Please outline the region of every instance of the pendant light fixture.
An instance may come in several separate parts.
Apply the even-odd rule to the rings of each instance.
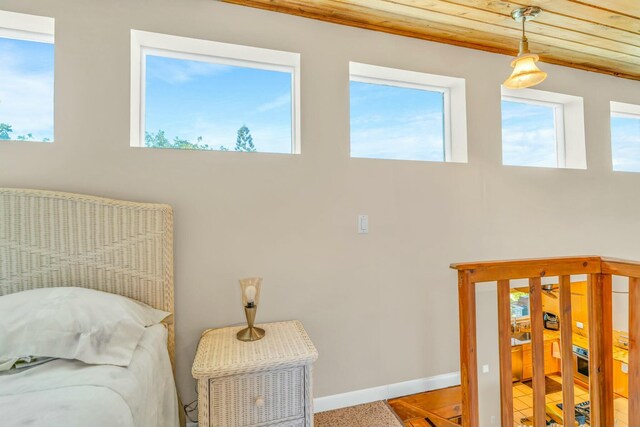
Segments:
[[[514,69],[511,75],[503,84],[506,88],[513,89],[521,89],[537,85],[546,79],[547,73],[539,69],[535,63],[539,60],[539,56],[530,52],[528,45],[528,40],[525,33],[525,25],[526,21],[532,20],[540,14],[542,10],[538,7],[530,6],[529,7],[519,8],[512,11],[511,15],[514,20],[522,23],[522,39],[519,46],[519,54],[511,63],[511,67]]]

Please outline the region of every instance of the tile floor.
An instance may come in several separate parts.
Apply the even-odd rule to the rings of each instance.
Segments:
[[[519,382],[513,383],[514,407],[514,426],[531,425],[531,422],[526,423],[521,421],[525,418],[531,418],[533,415],[533,390],[528,386]],[[616,427],[627,427],[627,399],[621,398],[615,398],[614,403],[615,411]],[[590,400],[588,390],[574,384],[575,404]],[[562,392],[557,392],[546,395],[546,404],[552,403],[555,404],[562,402]],[[560,375],[549,375],[548,377],[562,384]]]

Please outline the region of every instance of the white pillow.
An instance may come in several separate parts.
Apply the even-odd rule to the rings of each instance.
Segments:
[[[7,295],[0,297],[0,371],[3,365],[8,370],[9,361],[27,356],[50,357],[79,360],[91,364],[108,364],[122,366],[128,366],[138,343],[146,327],[159,323],[170,314],[153,308],[137,301],[119,295],[77,287],[54,287],[26,291]]]

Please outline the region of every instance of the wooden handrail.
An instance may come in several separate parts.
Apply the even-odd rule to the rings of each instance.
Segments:
[[[628,277],[630,289],[629,332],[629,425],[640,425],[640,262],[597,256],[575,256],[570,257],[455,263],[450,266],[458,271],[462,397],[462,426],[479,427],[475,288],[479,282],[498,282],[498,313],[502,426],[509,427],[513,425],[513,397],[511,387],[510,304],[509,298],[510,280],[529,279],[531,310],[534,402],[534,426],[545,426],[545,411],[544,346],[541,295],[541,277],[558,277],[560,318],[563,324],[572,324],[571,311],[571,275],[588,275],[589,338],[591,425],[600,426],[613,425],[613,368],[612,275]],[[561,371],[563,384],[573,384],[572,331],[561,327]],[[572,387],[563,387],[563,413],[564,425],[574,425],[573,403],[575,398]]]
[[[475,283],[480,282],[489,282],[501,280],[520,279],[566,275],[571,275],[599,273],[601,269],[601,258],[597,256],[582,256],[578,257],[546,258],[535,259],[499,261],[492,261],[469,263],[461,263],[451,264],[451,268],[460,271],[468,271],[470,275],[470,280]]]
[[[603,258],[595,255],[583,255],[579,256],[551,257],[500,260],[494,260],[467,262],[451,263],[450,268],[458,270],[485,269],[484,268],[497,266],[504,267],[508,267],[528,265],[538,265],[542,266],[550,262],[555,263],[590,260],[601,261]],[[623,261],[615,258],[605,258],[608,260]],[[629,261],[628,262],[633,263],[633,261]]]
[[[640,262],[620,259],[610,258],[605,258],[601,258],[602,273],[622,276],[636,278],[640,278]]]

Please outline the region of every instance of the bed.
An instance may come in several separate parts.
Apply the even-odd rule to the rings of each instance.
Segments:
[[[3,426],[130,426],[178,426],[178,402],[173,375],[175,371],[172,211],[169,205],[128,202],[75,194],[35,190],[0,188],[0,296],[41,288],[76,286],[125,296],[172,314],[162,323],[145,329],[128,367],[86,364],[77,360],[57,359],[21,372],[0,376],[0,411]]]

